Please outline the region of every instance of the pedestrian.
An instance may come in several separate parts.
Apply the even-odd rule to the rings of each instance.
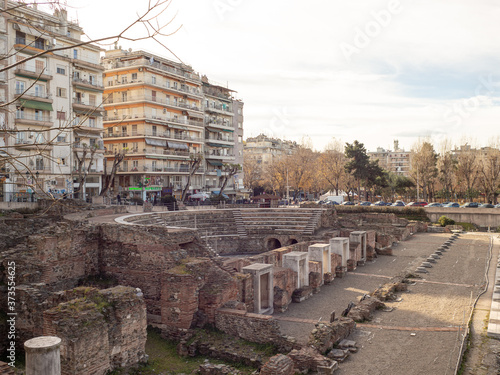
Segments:
[[[117,201],[118,205],[121,205],[121,197],[119,193],[117,196]]]
[[[154,199],[153,204],[155,207],[157,203],[157,195],[154,195]]]

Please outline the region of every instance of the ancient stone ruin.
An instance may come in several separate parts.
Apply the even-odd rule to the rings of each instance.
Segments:
[[[193,328],[210,325],[228,334],[253,342],[274,344],[284,354],[263,367],[261,373],[275,373],[274,368],[320,371],[324,374],[334,372],[336,361],[323,356],[325,344],[330,347],[350,333],[350,321],[334,321],[319,328],[323,336],[317,338],[321,343],[313,352],[297,346],[293,339],[282,335],[276,320],[272,316],[273,311],[285,311],[292,302],[304,303],[324,285],[382,254],[390,254],[392,243],[406,239],[412,233],[425,229],[423,224],[405,220],[389,214],[378,215],[366,214],[337,218],[335,210],[307,209],[236,209],[205,211],[157,212],[125,215],[115,220],[94,220],[102,214],[111,214],[109,210],[96,210],[53,218],[34,226],[33,220],[6,216],[1,219],[5,228],[13,228],[11,238],[0,249],[0,259],[4,266],[1,282],[6,280],[5,266],[8,261],[15,261],[17,270],[18,344],[38,336],[55,336],[61,339],[61,374],[103,374],[116,368],[131,366],[147,360],[145,352],[146,326],[151,325],[161,330],[163,337],[181,341],[190,337]],[[1,304],[7,305],[3,292]],[[2,351],[7,342],[0,342]]]

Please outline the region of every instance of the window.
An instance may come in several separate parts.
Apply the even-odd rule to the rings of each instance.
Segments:
[[[109,127],[108,130],[108,135],[112,135],[113,133],[113,127]]]
[[[80,80],[80,72],[78,71],[74,71],[73,74],[73,79],[76,80]]]
[[[240,122],[238,122],[238,128],[241,129],[242,129],[242,123]]]
[[[43,170],[44,168],[43,158],[36,158],[35,169],[36,170]]]
[[[96,144],[96,139],[92,138],[90,138],[89,141],[89,145],[91,148],[95,146]]]
[[[156,76],[152,76],[152,84],[156,84]]]
[[[61,135],[57,136],[57,142],[66,142],[66,136],[64,135]]]
[[[78,51],[79,50],[75,49],[73,51],[73,57],[74,59],[78,59]]]
[[[121,78],[121,83],[124,84],[128,83],[128,80],[126,75],[122,75]]]
[[[16,55],[16,62],[19,62],[25,59],[25,57],[20,55]],[[19,69],[23,69],[24,70],[26,65],[24,64],[26,63],[22,63],[18,65]]]
[[[42,73],[44,71],[45,67],[44,61],[36,60],[35,63],[35,67],[36,73]]]
[[[57,97],[61,97],[66,98],[66,88],[57,87],[56,90],[56,95]]]
[[[136,136],[137,134],[137,125],[132,125],[132,135]],[[133,147],[136,148],[138,147]]]
[[[121,128],[122,136],[126,136],[127,134],[127,126],[122,126]]]
[[[122,146],[123,149],[127,149],[128,147],[128,143],[123,143]]]
[[[26,44],[26,34],[22,32],[18,31],[16,31],[16,44]]]
[[[96,127],[96,119],[92,117],[91,117],[88,119],[89,123],[89,127]]]
[[[25,82],[21,81],[16,81],[16,95],[20,95],[24,93],[25,89]]]
[[[137,152],[138,150],[138,142],[134,142],[132,146],[132,149]]]
[[[35,120],[38,121],[43,121],[43,114],[41,110],[35,110]]]
[[[125,102],[127,101],[127,92],[122,92],[122,101]]]
[[[96,95],[90,94],[89,95],[89,103],[91,106],[95,106],[96,104]]]
[[[242,114],[242,109],[240,108],[238,108],[238,114],[242,115],[240,114]]]
[[[155,136],[157,135],[157,126],[152,126],[152,135]]]
[[[66,75],[66,70],[64,66],[57,66],[56,69],[57,74]]]
[[[133,168],[138,168],[138,162],[139,161],[136,160],[132,161]]]
[[[65,158],[61,158],[61,163],[62,165],[66,165],[66,159]]]
[[[24,117],[24,108],[20,107],[16,107],[16,118],[19,119],[23,119]]]
[[[133,80],[137,80],[137,73],[132,73],[131,79]]]
[[[90,74],[89,77],[89,81],[91,85],[97,85],[97,76],[95,75]]]
[[[60,120],[66,120],[66,112],[61,111],[57,111],[57,119]]]
[[[45,46],[45,39],[41,38],[36,38],[35,41],[35,48],[40,49],[42,49],[43,50]]]

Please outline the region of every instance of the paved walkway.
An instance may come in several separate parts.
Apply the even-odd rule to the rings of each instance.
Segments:
[[[484,277],[489,251],[489,236],[468,234],[461,236],[433,267],[428,274],[419,274],[422,278],[413,280],[408,292],[401,294],[397,302],[388,302],[388,306],[394,308],[392,312],[376,312],[372,321],[357,325],[358,330],[350,337],[357,342],[361,350],[339,366],[338,374],[453,374],[458,360],[463,336],[475,298],[483,290],[485,281]],[[333,283],[322,287],[320,293],[299,304],[291,304],[286,313],[275,313],[284,334],[296,337],[299,342],[306,343],[314,324],[320,320],[328,321],[331,312],[335,311],[338,317],[350,301],[357,302],[359,298],[387,282],[395,276],[411,273],[450,236],[448,234],[426,234],[414,235],[410,240],[400,243],[394,250],[394,256],[382,256],[340,279],[335,279]]]

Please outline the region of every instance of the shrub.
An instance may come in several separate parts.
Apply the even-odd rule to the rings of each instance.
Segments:
[[[176,198],[174,196],[170,195],[166,195],[162,197],[161,198],[161,202],[164,203],[172,203],[177,202]]]
[[[440,217],[438,221],[441,226],[444,227],[448,225],[454,225],[455,223],[455,221],[443,215],[443,216]]]

